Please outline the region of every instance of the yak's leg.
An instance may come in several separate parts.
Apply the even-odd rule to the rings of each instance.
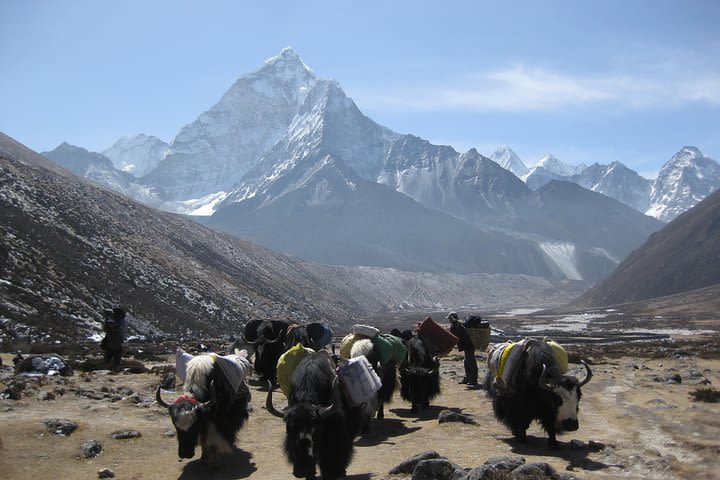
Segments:
[[[376,418],[381,420],[384,419],[384,405],[381,401],[378,406],[378,409]]]

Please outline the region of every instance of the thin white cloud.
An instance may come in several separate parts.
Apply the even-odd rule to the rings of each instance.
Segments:
[[[507,111],[515,112],[524,111],[553,110],[570,107],[607,104],[631,108],[649,108],[659,106],[674,106],[691,103],[698,104],[720,105],[720,74],[684,71],[684,75],[656,75],[638,76],[609,74],[599,75],[576,75],[519,65],[510,68],[473,76],[456,85],[430,86],[418,86],[395,92],[379,94],[367,91],[357,91],[352,94],[361,106],[368,108],[387,110],[399,109],[437,111],[457,110],[494,112]]]

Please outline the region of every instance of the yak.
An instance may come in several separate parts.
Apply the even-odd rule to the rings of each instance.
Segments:
[[[201,447],[201,461],[212,466],[216,464],[222,455],[231,453],[238,432],[249,416],[248,406],[251,399],[251,393],[245,381],[241,380],[237,389],[228,380],[212,354],[204,354],[193,357],[187,364],[184,393],[171,404],[166,403],[161,396],[161,386],[156,389],[156,399],[159,405],[168,409],[177,434],[178,444],[178,457],[183,458],[192,458],[195,453],[195,447],[199,443]]]
[[[248,335],[248,329],[251,325],[250,322],[246,328],[246,332],[243,338],[253,345],[255,357],[255,362],[254,366],[256,373],[260,376],[261,380],[268,380],[272,382],[273,386],[277,386],[277,363],[280,357],[287,349],[285,344],[289,322],[281,320],[264,320],[251,327],[255,331],[253,336]]]
[[[397,387],[397,364],[393,361],[388,361],[383,366],[379,355],[370,339],[362,339],[355,342],[351,349],[351,358],[357,357],[364,354],[380,378],[382,385],[376,396],[370,404],[376,403],[376,408],[373,409],[373,417],[375,413],[378,419],[384,419],[384,404],[390,402]]]
[[[282,413],[274,407],[272,399],[273,389],[269,382],[266,403],[267,410],[272,414],[284,419],[286,426],[284,449],[287,457],[293,465],[293,475],[298,478],[315,479],[318,465],[323,480],[332,480],[346,476],[346,470],[354,454],[353,440],[361,428],[360,421],[343,400],[334,364],[327,351],[320,351],[305,357],[300,361],[291,375],[290,381],[292,388],[287,406]]]
[[[423,340],[422,335],[411,337],[407,342],[407,354],[400,366],[401,398],[411,403],[411,413],[417,413],[419,408],[426,408],[430,405],[430,401],[440,394],[439,359],[432,354],[431,347]]]
[[[548,435],[548,444],[550,448],[559,448],[556,436],[566,431],[576,431],[579,427],[577,416],[582,387],[590,381],[592,372],[588,364],[581,360],[587,372],[585,379],[580,381],[574,376],[562,374],[553,350],[546,342],[535,339],[529,339],[514,348],[523,348],[524,352],[510,385],[489,368],[483,384],[487,394],[492,400],[493,411],[496,418],[509,428],[516,439],[521,442],[526,442],[526,431],[533,420],[537,420]]]

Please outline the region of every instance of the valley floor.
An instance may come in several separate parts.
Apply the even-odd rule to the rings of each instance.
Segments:
[[[571,358],[581,356],[592,362],[595,377],[584,387],[579,416],[580,430],[559,438],[563,447],[556,451],[547,448],[545,435],[537,425],[531,427],[526,445],[515,442],[509,432],[493,418],[490,404],[483,390],[473,390],[457,383],[463,374],[462,358],[456,350],[441,361],[442,395],[416,417],[396,393],[383,421],[374,420],[370,433],[356,440],[356,455],[347,473],[351,480],[409,478],[405,476],[391,476],[387,473],[400,462],[423,451],[434,450],[462,467],[477,467],[493,456],[521,456],[528,462],[547,462],[559,471],[590,479],[617,478],[632,479],[717,478],[720,462],[720,403],[695,403],[689,394],[708,381],[720,385],[720,337],[717,332],[693,336],[672,336],[633,342],[604,343],[597,339],[566,346]],[[0,472],[3,479],[97,478],[99,469],[110,468],[119,479],[292,479],[292,471],[282,453],[283,421],[267,413],[264,406],[266,392],[251,381],[253,411],[236,444],[237,450],[215,471],[206,470],[198,460],[178,461],[176,439],[165,434],[173,429],[165,410],[153,403],[154,390],[165,371],[171,370],[174,360],[169,351],[164,362],[145,362],[148,367],[165,365],[155,373],[112,375],[100,372],[89,375],[77,371],[74,377],[26,379],[26,393],[20,401],[0,400]],[[64,418],[77,422],[80,428],[67,437],[50,434],[43,423],[47,418]],[[438,413],[446,408],[475,416],[478,425],[437,422]],[[10,369],[12,354],[1,354],[4,366],[0,372],[0,391],[16,379]],[[81,444],[92,439],[103,443],[103,452],[93,459],[82,458]],[[113,440],[112,432],[136,430],[143,436],[127,440]],[[511,322],[499,317],[490,320],[498,329],[511,330]],[[55,400],[38,400],[43,392],[54,392]],[[571,365],[571,373],[583,375],[580,365]],[[484,375],[485,355],[479,354],[478,362]],[[605,447],[588,448],[587,444],[592,440]],[[548,322],[564,324],[559,317]],[[546,329],[539,329],[533,333],[541,336]],[[279,406],[282,395],[275,396]]]

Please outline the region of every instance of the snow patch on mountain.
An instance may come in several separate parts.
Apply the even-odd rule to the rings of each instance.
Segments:
[[[576,248],[574,244],[563,242],[542,242],[538,244],[541,249],[558,268],[568,280],[582,280],[583,278],[579,270],[577,265]]]
[[[179,202],[182,207],[182,213],[194,216],[208,216],[213,214],[217,205],[227,197],[228,193],[223,191],[213,193],[197,199],[193,199]]]

